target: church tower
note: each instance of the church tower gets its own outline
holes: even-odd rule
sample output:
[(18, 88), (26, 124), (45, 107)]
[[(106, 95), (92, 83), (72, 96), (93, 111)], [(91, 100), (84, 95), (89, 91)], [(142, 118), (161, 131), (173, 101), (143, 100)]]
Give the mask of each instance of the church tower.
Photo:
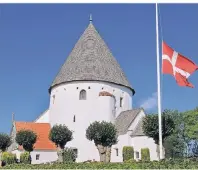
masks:
[(98, 152), (93, 142), (88, 141), (85, 136), (87, 127), (94, 121), (105, 121), (114, 122), (117, 116), (122, 112), (132, 109), (132, 97), (135, 92), (128, 81), (124, 73), (114, 57), (94, 26), (91, 18), (90, 23), (75, 45), (73, 49), (62, 66), (49, 89), (50, 95), (49, 118), (49, 122), (52, 126), (56, 124), (65, 124), (69, 129), (73, 131), (73, 140), (66, 145), (77, 149), (78, 154), (77, 161), (84, 161), (99, 158)]

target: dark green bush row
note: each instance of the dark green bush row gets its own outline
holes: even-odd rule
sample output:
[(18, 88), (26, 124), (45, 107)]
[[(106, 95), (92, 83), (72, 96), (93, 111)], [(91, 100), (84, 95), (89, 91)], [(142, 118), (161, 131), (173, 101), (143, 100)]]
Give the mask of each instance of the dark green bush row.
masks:
[(198, 167), (198, 162), (196, 159), (195, 161), (191, 160), (164, 160), (164, 161), (157, 162), (159, 161), (146, 162), (142, 162), (122, 163), (98, 163), (100, 162), (92, 163), (70, 163), (66, 164), (62, 163), (46, 164), (35, 165), (29, 164), (14, 164), (3, 167), (5, 169), (197, 169)]

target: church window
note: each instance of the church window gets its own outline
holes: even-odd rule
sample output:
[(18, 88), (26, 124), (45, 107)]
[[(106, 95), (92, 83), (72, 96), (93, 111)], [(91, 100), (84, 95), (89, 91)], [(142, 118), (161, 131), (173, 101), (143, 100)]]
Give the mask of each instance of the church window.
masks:
[(136, 151), (135, 153), (136, 155), (136, 159), (139, 159), (139, 152)]
[(53, 95), (53, 105), (55, 101), (55, 95)]
[(78, 89), (78, 88), (79, 87), (75, 88)]
[(118, 156), (119, 155), (118, 148), (116, 148), (116, 156)]
[(73, 148), (74, 153), (76, 156), (77, 158), (78, 154), (78, 149), (77, 148)]
[(73, 121), (74, 123), (76, 120), (75, 115), (74, 114)]
[(90, 89), (90, 86), (87, 88)]
[(85, 90), (81, 90), (80, 93), (79, 99), (82, 100), (86, 100), (86, 91)]
[(120, 97), (120, 107), (124, 106), (123, 105), (123, 99), (124, 98)]
[(105, 87), (102, 87), (102, 91), (104, 88)]
[(36, 154), (36, 160), (39, 160), (40, 154)]

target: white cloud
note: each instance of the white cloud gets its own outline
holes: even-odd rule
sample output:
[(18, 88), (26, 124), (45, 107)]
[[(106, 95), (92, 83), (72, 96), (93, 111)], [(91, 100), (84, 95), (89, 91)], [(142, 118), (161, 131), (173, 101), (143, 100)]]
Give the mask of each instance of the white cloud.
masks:
[(153, 109), (157, 107), (157, 92), (156, 92), (151, 95), (153, 96), (146, 98), (148, 99), (143, 100), (140, 106), (141, 107), (145, 109), (145, 110), (149, 110)]

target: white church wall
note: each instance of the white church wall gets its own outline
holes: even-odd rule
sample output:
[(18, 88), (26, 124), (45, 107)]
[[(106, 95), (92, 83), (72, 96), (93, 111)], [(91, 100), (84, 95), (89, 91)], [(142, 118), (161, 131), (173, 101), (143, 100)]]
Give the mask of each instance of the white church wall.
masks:
[(131, 144), (130, 139), (128, 134), (124, 134), (126, 135), (120, 135), (118, 138), (118, 142), (117, 144), (112, 146), (111, 157), (111, 162), (123, 162), (122, 150), (124, 146), (130, 146)]
[[(116, 85), (109, 83), (87, 81), (85, 82), (76, 82), (65, 84), (63, 84), (53, 88), (51, 92), (49, 112), (49, 119), (52, 126), (56, 124), (64, 124), (69, 127), (69, 129), (73, 130), (74, 139), (66, 145), (69, 146), (78, 148), (78, 156), (77, 161), (79, 162), (88, 160), (92, 159), (99, 160), (99, 156), (98, 151), (96, 147), (93, 142), (88, 141), (85, 136), (87, 127), (94, 121), (113, 121), (112, 114), (114, 107), (113, 101), (114, 101), (112, 97), (104, 96), (99, 96), (100, 91), (106, 91), (110, 93), (115, 96), (116, 100), (116, 115), (119, 115), (121, 111), (129, 110), (132, 109), (132, 92), (128, 88), (121, 86)], [(79, 95), (81, 90), (86, 90), (86, 100), (79, 100)], [(123, 97), (123, 102), (122, 107), (120, 107), (120, 97)]]
[[(159, 160), (158, 159), (156, 148), (157, 150), (157, 145), (155, 144), (153, 139), (146, 136), (136, 136), (138, 137), (133, 137), (131, 141), (131, 145), (134, 147), (134, 157), (136, 160), (141, 159), (141, 149), (144, 148), (149, 148), (150, 152), (150, 157), (151, 161), (155, 160)], [(138, 152), (139, 154), (139, 158), (136, 157), (136, 153), (135, 152)]]
[(49, 110), (47, 110), (39, 116), (35, 121), (35, 123), (49, 123)]
[(16, 150), (11, 151), (11, 153), (16, 154), (16, 157), (19, 161), (20, 159), (20, 155), (22, 152), (16, 149)]
[[(35, 150), (30, 153), (32, 161), (31, 163), (34, 164), (38, 164), (52, 162), (56, 161), (58, 158), (57, 152), (56, 151), (44, 150)], [(21, 153), (25, 152), (23, 151), (17, 150), (13, 150), (12, 153), (15, 154), (16, 154), (17, 159), (20, 160), (20, 157)], [(37, 156), (35, 155), (39, 155), (38, 157), (38, 161), (36, 158)]]
[[(56, 151), (44, 150), (46, 151), (42, 150), (35, 150), (31, 152), (32, 164), (36, 164), (47, 163), (56, 161), (58, 158), (57, 152)], [(37, 155), (39, 157), (38, 160), (36, 159)]]

